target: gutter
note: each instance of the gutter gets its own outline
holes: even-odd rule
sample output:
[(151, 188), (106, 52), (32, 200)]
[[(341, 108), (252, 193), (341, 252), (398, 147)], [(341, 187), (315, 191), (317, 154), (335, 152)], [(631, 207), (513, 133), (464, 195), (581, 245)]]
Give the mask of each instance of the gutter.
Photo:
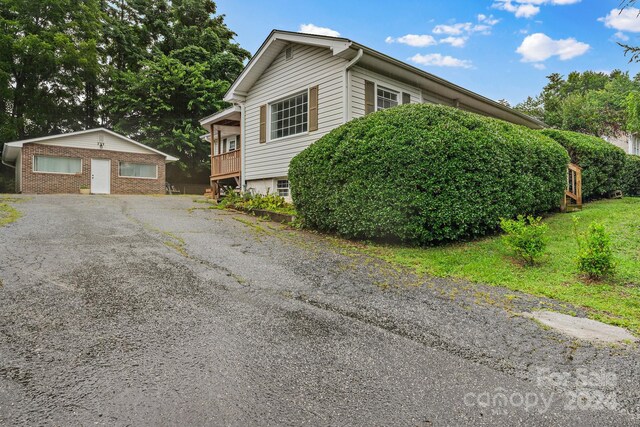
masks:
[(3, 160), (0, 162), (4, 165), (12, 168), (14, 169), (17, 167), (14, 165), (10, 165), (12, 164), (7, 163)]
[[(11, 168), (16, 169), (16, 166), (10, 164), (6, 162), (5, 161), (3, 157), (5, 156), (1, 156), (0, 159), (0, 160), (2, 164)], [(3, 151), (0, 155), (3, 154), (4, 154), (4, 149)]]
[(351, 70), (360, 60), (363, 56), (364, 52), (362, 48), (360, 48), (357, 53), (355, 57), (349, 62), (345, 65), (344, 80), (343, 107), (343, 120), (346, 124), (351, 118), (351, 101), (352, 97), (351, 84)]
[(504, 112), (509, 113), (541, 128), (547, 128), (546, 124), (532, 117), (511, 108), (505, 106), (491, 99), (455, 84), (430, 73), (382, 53), (355, 42), (353, 42), (354, 47), (357, 47), (362, 50), (366, 50), (368, 54), (381, 60), (399, 67), (450, 89), (477, 101), (484, 103)]

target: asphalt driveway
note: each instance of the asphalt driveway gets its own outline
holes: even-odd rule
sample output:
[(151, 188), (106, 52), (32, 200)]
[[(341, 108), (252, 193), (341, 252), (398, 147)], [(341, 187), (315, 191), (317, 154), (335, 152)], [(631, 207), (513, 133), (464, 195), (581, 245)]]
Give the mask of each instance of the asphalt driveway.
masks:
[(100, 196), (23, 196), (14, 205), (24, 216), (0, 231), (0, 425), (411, 425), (638, 425), (640, 410), (640, 353), (635, 346), (594, 346), (556, 334), (517, 314), (541, 307), (563, 308), (553, 302), (459, 281), (420, 279), (363, 255), (333, 239), (293, 230), (242, 215), (210, 209), (190, 197)]

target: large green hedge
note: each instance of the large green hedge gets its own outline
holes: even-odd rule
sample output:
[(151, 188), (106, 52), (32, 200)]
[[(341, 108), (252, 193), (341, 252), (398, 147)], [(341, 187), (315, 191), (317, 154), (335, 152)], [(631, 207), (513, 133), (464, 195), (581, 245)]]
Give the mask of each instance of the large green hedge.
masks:
[(623, 175), (623, 191), (625, 195), (632, 196), (640, 196), (640, 157), (635, 155), (627, 155), (627, 159), (626, 164)]
[(448, 107), (423, 104), (399, 106), (356, 119), (334, 130), (296, 156), (290, 164), (289, 175), (294, 203), (306, 225), (324, 231), (333, 231), (350, 238), (385, 239), (423, 244), (478, 236), (496, 230), (500, 218), (547, 211), (558, 207), (566, 184), (566, 169), (569, 159), (566, 150), (552, 140), (530, 129)]
[(623, 182), (622, 178), (626, 160), (626, 154), (623, 150), (600, 138), (575, 132), (546, 129), (540, 132), (550, 137), (567, 149), (573, 163), (577, 164), (583, 169), (582, 182), (582, 193), (585, 200), (606, 197), (614, 190), (621, 190)]

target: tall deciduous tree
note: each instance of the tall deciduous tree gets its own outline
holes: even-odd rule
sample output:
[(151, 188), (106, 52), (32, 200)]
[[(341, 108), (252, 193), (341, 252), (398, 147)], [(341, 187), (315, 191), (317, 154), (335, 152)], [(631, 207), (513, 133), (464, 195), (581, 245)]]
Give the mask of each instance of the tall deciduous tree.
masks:
[[(85, 0), (80, 2), (71, 0), (0, 0), (0, 145), (11, 140), (67, 131), (78, 130), (95, 125), (97, 121), (98, 89), (100, 69), (97, 47), (102, 26), (100, 0)], [(6, 179), (11, 173), (4, 168), (2, 176)]]
[(4, 142), (9, 139), (77, 129), (94, 121), (94, 109), (91, 85), (96, 85), (99, 73), (98, 56), (96, 52), (101, 25), (99, 1), (47, 0), (38, 1), (20, 0), (0, 0), (0, 83), (4, 86), (0, 90), (0, 114), (4, 114), (0, 136)]
[(154, 23), (156, 32), (150, 37), (145, 59), (137, 62), (138, 66), (115, 71), (113, 85), (106, 98), (107, 112), (113, 127), (145, 143), (170, 153), (181, 159), (167, 171), (169, 180), (184, 179), (199, 179), (205, 182), (208, 175), (208, 146), (199, 139), (203, 132), (198, 123), (199, 118), (215, 112), (227, 105), (221, 99), (231, 83), (242, 70), (244, 61), (250, 54), (233, 42), (234, 33), (224, 24), (223, 16), (216, 16), (215, 3), (209, 0), (175, 0), (164, 3), (160, 0), (150, 0), (156, 10), (163, 11), (162, 24)]
[(576, 131), (601, 136), (607, 136), (618, 135), (622, 132), (637, 132), (631, 130), (630, 117), (629, 111), (640, 111), (640, 106), (631, 105), (638, 102), (638, 98), (629, 94), (640, 92), (640, 76), (635, 76), (632, 80), (628, 74), (615, 69), (611, 74), (589, 71), (581, 73), (577, 72), (570, 73), (566, 79), (556, 73), (552, 74), (547, 77), (549, 81), (539, 96), (535, 98), (530, 97), (515, 108), (537, 117), (542, 117), (546, 124), (557, 128)]

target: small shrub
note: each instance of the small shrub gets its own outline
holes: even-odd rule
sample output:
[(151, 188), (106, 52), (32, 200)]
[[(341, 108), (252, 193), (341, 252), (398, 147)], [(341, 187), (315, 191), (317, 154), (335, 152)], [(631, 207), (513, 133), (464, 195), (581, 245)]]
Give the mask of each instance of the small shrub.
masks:
[[(584, 234), (580, 235), (576, 232), (579, 247), (577, 260), (579, 271), (587, 276), (591, 279), (599, 280), (614, 273), (615, 267), (610, 239), (603, 225), (599, 223), (594, 222), (589, 225), (588, 231)], [(574, 226), (577, 230), (577, 219), (574, 217)]]
[(600, 138), (593, 136), (570, 131), (563, 131), (552, 129), (546, 129), (539, 132), (553, 139), (564, 147), (568, 152), (572, 162), (582, 167), (582, 195), (585, 200), (607, 197), (612, 191), (623, 189), (623, 171), (626, 161), (626, 154), (623, 150)]
[(545, 251), (547, 243), (546, 234), (548, 230), (548, 226), (542, 223), (542, 217), (525, 216), (519, 215), (516, 220), (508, 219), (501, 219), (500, 224), (502, 230), (506, 233), (503, 237), (504, 244), (515, 253), (517, 257), (521, 259), (528, 265), (534, 265), (537, 260), (541, 258)]
[(623, 175), (624, 179), (623, 187), (623, 191), (626, 196), (640, 196), (640, 156), (632, 155), (627, 155), (627, 159)]
[(240, 194), (235, 191), (230, 187), (224, 187), (224, 195), (221, 200), (219, 204), (221, 207), (233, 209), (234, 208), (245, 199), (245, 196)]
[(423, 245), (475, 237), (495, 232), (501, 217), (512, 218), (519, 214), (537, 214), (557, 208), (566, 186), (566, 171), (569, 158), (565, 149), (553, 140), (531, 129), (441, 105), (418, 104), (399, 106), (357, 118), (331, 131), (293, 158), (289, 168), (292, 197), (299, 214), (307, 227), (338, 234), (350, 238), (407, 242)]
[(292, 204), (286, 202), (284, 198), (275, 194), (254, 194), (247, 192), (241, 194), (229, 189), (225, 191), (225, 195), (218, 205), (223, 208), (236, 209), (251, 212), (258, 210), (264, 210), (281, 213), (295, 215), (296, 213)]
[(285, 213), (288, 211), (292, 210), (292, 205), (286, 202), (284, 198), (276, 194), (271, 194), (267, 193), (266, 195), (258, 194), (253, 195), (251, 198), (244, 203), (244, 208), (249, 211), (260, 210), (266, 210), (268, 211)]

